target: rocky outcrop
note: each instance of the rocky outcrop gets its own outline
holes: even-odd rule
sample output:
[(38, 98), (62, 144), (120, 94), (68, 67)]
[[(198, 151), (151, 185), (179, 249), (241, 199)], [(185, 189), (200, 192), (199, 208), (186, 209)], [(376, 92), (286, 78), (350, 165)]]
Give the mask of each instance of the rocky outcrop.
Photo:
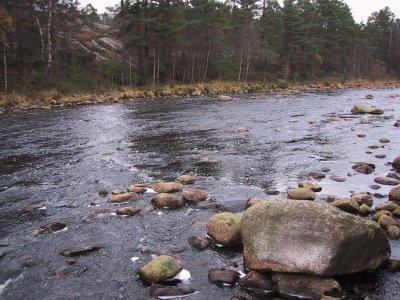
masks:
[(366, 270), (372, 270), (377, 268), (390, 257), (390, 247), (385, 232), (374, 222), (344, 212), (329, 205), (316, 203), (311, 201), (300, 201), (280, 200), (278, 201), (268, 201), (250, 208), (243, 214), (242, 229), (242, 236), (244, 248), (244, 256), (248, 267), (252, 270), (297, 273), (304, 273), (322, 276), (330, 276), (355, 273)]

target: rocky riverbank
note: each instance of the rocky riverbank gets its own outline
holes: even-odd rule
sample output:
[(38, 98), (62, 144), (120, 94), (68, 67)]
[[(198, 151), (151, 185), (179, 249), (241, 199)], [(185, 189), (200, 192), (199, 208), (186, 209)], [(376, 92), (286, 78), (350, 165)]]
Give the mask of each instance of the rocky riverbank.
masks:
[(188, 84), (182, 85), (166, 86), (154, 88), (125, 88), (118, 90), (113, 90), (97, 93), (86, 93), (64, 94), (54, 91), (46, 91), (28, 94), (18, 94), (0, 95), (0, 113), (10, 111), (30, 109), (59, 107), (107, 103), (117, 103), (133, 101), (140, 99), (191, 97), (211, 96), (223, 101), (231, 100), (234, 95), (246, 93), (275, 93), (279, 97), (284, 97), (290, 95), (301, 93), (314, 93), (347, 89), (372, 89), (377, 88), (386, 89), (390, 88), (394, 89), (400, 87), (399, 79), (375, 80), (357, 80), (341, 82), (335, 80), (319, 81), (308, 83), (288, 83), (281, 80), (276, 82), (242, 82), (216, 81), (209, 83)]

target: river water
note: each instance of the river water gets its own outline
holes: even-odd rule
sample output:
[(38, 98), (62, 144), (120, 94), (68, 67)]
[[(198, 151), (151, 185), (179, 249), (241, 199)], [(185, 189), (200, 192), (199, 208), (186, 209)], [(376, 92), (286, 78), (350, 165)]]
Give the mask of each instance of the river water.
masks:
[[(400, 116), (400, 98), (389, 96), (400, 94), (400, 90), (347, 90), (329, 93), (305, 94), (284, 97), (268, 94), (241, 95), (231, 102), (219, 102), (213, 97), (188, 98), (169, 100), (144, 100), (136, 102), (33, 110), (0, 115), (0, 298), (9, 299), (122, 298), (149, 299), (149, 290), (136, 276), (138, 268), (149, 260), (154, 253), (172, 253), (179, 256), (184, 266), (191, 274), (190, 285), (199, 292), (187, 299), (228, 299), (247, 295), (238, 288), (216, 287), (207, 281), (207, 270), (228, 265), (242, 268), (243, 260), (239, 252), (216, 249), (199, 252), (191, 248), (187, 241), (191, 235), (205, 235), (205, 222), (215, 211), (189, 205), (176, 211), (149, 211), (152, 194), (143, 195), (134, 205), (143, 209), (142, 214), (127, 218), (111, 215), (87, 221), (87, 216), (94, 211), (116, 208), (99, 195), (99, 190), (123, 188), (139, 182), (151, 183), (158, 179), (172, 180), (185, 171), (197, 176), (196, 186), (203, 188), (228, 210), (241, 211), (249, 197), (258, 196), (265, 197), (264, 188), (275, 187), (284, 192), (310, 172), (330, 168), (329, 176), (318, 183), (324, 188), (320, 194), (347, 198), (351, 192), (378, 192), (385, 198), (374, 198), (375, 204), (387, 201), (390, 188), (384, 186), (377, 191), (371, 189), (374, 177), (386, 175), (390, 170), (390, 161), (400, 153), (400, 130), (392, 125)], [(399, 299), (400, 275), (380, 272), (341, 280), (348, 292), (354, 294), (373, 293), (384, 299)], [(78, 263), (70, 266), (59, 252), (88, 245), (101, 245), (101, 251), (78, 258)], [(359, 102), (384, 108), (386, 113), (381, 116), (350, 116), (350, 109)], [(32, 231), (55, 220), (68, 223), (68, 229), (54, 234), (32, 236)], [(376, 172), (370, 175), (354, 174), (350, 166), (357, 161), (376, 163)], [(399, 241), (391, 241), (393, 258), (400, 258)], [(28, 204), (42, 204), (46, 209), (26, 211)], [(331, 175), (345, 176), (347, 181), (339, 183), (329, 179)], [(328, 121), (330, 114), (347, 117), (339, 121)], [(243, 126), (249, 129), (249, 133), (239, 134), (235, 129)], [(380, 137), (387, 137), (392, 141), (387, 144), (378, 143)], [(374, 94), (374, 100), (365, 100), (365, 94)], [(386, 154), (387, 159), (377, 159), (375, 154)], [(367, 138), (358, 138), (357, 133), (365, 133)], [(369, 145), (379, 145), (379, 149), (371, 150)], [(309, 124), (309, 118), (315, 118), (316, 124)]]

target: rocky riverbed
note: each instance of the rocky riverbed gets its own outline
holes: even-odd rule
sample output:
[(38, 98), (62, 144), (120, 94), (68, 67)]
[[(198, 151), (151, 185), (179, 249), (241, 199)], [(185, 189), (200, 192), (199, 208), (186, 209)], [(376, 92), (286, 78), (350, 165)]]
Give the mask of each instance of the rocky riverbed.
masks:
[[(315, 289), (293, 291), (294, 282), (310, 287), (319, 286), (332, 297), (352, 296), (369, 299), (399, 299), (400, 273), (392, 271), (395, 267), (382, 267), (377, 271), (345, 275), (341, 272), (327, 272), (321, 265), (311, 268), (333, 276), (331, 279), (287, 276), (277, 273), (270, 275), (251, 273), (245, 268), (240, 234), (236, 234), (237, 214), (256, 203), (282, 198), (301, 199), (334, 206), (345, 211), (378, 221), (384, 235), (390, 235), (391, 258), (400, 259), (399, 240), (395, 238), (398, 221), (393, 204), (388, 205), (390, 191), (397, 185), (394, 159), (400, 155), (400, 90), (360, 90), (313, 94), (304, 94), (281, 97), (271, 94), (249, 94), (219, 100), (215, 97), (199, 97), (168, 100), (147, 100), (135, 102), (16, 112), (0, 116), (0, 266), (0, 299), (127, 298), (144, 299), (166, 295), (189, 294), (188, 299), (238, 299), (277, 298), (296, 294), (316, 298)], [(222, 228), (209, 223), (210, 218), (221, 211), (233, 213), (232, 233), (228, 242), (222, 238), (216, 245), (206, 234)], [(163, 280), (180, 275), (167, 285), (155, 286), (154, 265), (146, 265), (154, 259), (159, 259), (162, 266), (166, 266)], [(313, 230), (327, 230), (327, 226), (319, 216)], [(255, 281), (266, 292), (261, 294), (254, 292)], [(174, 182), (179, 177), (176, 184), (164, 184), (156, 181)], [(390, 212), (377, 215), (374, 210)], [(354, 264), (355, 269), (362, 269), (359, 264)]]

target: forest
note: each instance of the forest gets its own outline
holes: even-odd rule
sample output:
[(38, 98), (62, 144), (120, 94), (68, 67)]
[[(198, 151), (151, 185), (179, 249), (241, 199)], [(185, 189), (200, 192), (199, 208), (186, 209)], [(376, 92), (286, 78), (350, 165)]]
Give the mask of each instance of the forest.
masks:
[(27, 93), (52, 89), (65, 93), (76, 91), (96, 91), (125, 86), (152, 86), (182, 84), (220, 80), (243, 82), (252, 81), (308, 81), (330, 78), (345, 80), (364, 78), (377, 79), (387, 76), (394, 77), (400, 73), (400, 20), (387, 8), (371, 14), (366, 23), (356, 23), (348, 6), (342, 0), (284, 0), (282, 6), (275, 0), (237, 0), (229, 1), (201, 0), (121, 0), (120, 4), (101, 15), (90, 5), (83, 7), (76, 0), (2, 0), (0, 8), (1, 73), (2, 93), (22, 92)]

